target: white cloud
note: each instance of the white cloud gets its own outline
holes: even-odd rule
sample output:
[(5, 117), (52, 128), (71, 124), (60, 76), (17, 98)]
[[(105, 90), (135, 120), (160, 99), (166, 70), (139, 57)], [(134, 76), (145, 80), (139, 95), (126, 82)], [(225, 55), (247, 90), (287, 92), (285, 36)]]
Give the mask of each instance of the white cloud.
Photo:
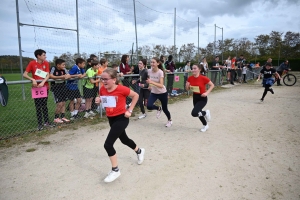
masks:
[[(300, 5), (298, 0), (250, 0), (246, 1), (236, 0), (218, 0), (195, 3), (194, 0), (177, 1), (169, 0), (142, 0), (136, 1), (138, 40), (139, 46), (157, 44), (164, 44), (170, 47), (174, 42), (174, 10), (176, 6), (176, 43), (177, 47), (185, 43), (193, 43), (198, 46), (198, 16), (200, 21), (200, 47), (204, 47), (214, 40), (214, 24), (224, 28), (224, 39), (229, 38), (239, 39), (245, 37), (251, 40), (261, 34), (268, 34), (272, 31), (288, 32), (286, 31), (299, 32), (300, 28), (299, 20), (300, 16), (298, 9)], [(135, 43), (135, 31), (133, 17), (133, 0), (103, 0), (99, 1), (85, 0), (79, 0), (80, 50), (83, 52), (92, 53), (115, 50), (124, 53), (131, 49), (132, 43)], [(50, 1), (26, 0), (20, 1), (20, 21), (24, 23), (31, 23), (48, 26), (53, 26), (76, 29), (76, 10), (73, 0), (57, 1)], [(43, 48), (48, 52), (48, 59), (65, 51), (76, 52), (76, 32), (28, 27), (23, 26), (21, 30), (23, 56), (33, 57), (33, 51), (38, 47)], [(1, 26), (5, 28), (1, 33), (0, 55), (12, 54), (18, 55), (18, 40), (16, 19), (15, 2), (8, 0), (3, 0), (0, 8)], [(221, 40), (221, 30), (217, 28), (216, 33), (217, 40)]]

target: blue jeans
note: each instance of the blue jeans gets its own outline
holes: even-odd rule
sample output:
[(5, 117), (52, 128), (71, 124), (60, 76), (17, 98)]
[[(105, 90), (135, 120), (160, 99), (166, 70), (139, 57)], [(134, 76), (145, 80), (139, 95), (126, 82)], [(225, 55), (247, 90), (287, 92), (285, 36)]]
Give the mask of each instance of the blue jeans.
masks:
[(169, 120), (171, 120), (171, 116), (167, 106), (168, 104), (168, 93), (166, 92), (167, 93), (157, 94), (151, 93), (149, 98), (148, 100), (147, 109), (150, 110), (158, 110), (159, 108), (158, 106), (154, 105), (155, 101), (158, 99), (160, 100), (162, 107), (163, 112), (164, 112), (168, 119)]

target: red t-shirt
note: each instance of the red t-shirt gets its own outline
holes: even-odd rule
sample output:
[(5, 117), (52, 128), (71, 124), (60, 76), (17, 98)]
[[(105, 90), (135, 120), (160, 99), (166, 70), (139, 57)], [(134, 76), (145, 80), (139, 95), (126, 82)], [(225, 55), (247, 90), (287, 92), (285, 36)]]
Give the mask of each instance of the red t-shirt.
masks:
[(206, 84), (210, 82), (210, 79), (205, 76), (201, 75), (200, 74), (197, 78), (193, 76), (190, 76), (187, 81), (190, 83), (190, 86), (199, 86), (200, 93), (196, 92), (193, 93), (198, 94), (202, 94), (206, 92)]
[(101, 87), (100, 90), (100, 96), (114, 96), (116, 100), (116, 107), (106, 107), (106, 115), (109, 117), (120, 115), (125, 113), (126, 111), (125, 107), (126, 103), (126, 98), (129, 94), (130, 93), (130, 89), (129, 88), (122, 85), (118, 85), (114, 91), (110, 92), (109, 93), (105, 87)]
[(236, 59), (232, 59), (231, 62), (231, 69), (235, 69), (235, 65)]
[[(36, 70), (39, 69), (43, 71), (48, 73), (48, 74), (50, 73), (50, 69), (49, 64), (47, 61), (43, 61), (42, 63), (39, 63), (35, 60), (32, 61), (31, 60), (27, 66), (25, 71), (32, 74), (32, 78), (36, 80), (41, 80), (45, 79), (39, 76), (35, 75)], [(49, 89), (49, 86), (47, 81), (44, 85)]]

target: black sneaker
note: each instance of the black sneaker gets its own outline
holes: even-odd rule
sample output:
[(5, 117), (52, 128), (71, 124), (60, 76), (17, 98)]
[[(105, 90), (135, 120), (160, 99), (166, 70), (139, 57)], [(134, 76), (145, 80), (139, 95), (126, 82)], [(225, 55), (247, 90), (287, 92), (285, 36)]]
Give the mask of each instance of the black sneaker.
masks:
[(41, 125), (39, 125), (37, 129), (39, 131), (43, 130), (45, 128)]
[(236, 85), (232, 82), (231, 83), (232, 85)]
[(261, 102), (265, 101), (263, 100), (265, 99), (260, 99)]
[(44, 124), (44, 128), (45, 127), (51, 128), (56, 126), (57, 125), (47, 122)]
[(270, 88), (269, 90), (273, 95), (274, 93), (274, 92), (272, 88)]

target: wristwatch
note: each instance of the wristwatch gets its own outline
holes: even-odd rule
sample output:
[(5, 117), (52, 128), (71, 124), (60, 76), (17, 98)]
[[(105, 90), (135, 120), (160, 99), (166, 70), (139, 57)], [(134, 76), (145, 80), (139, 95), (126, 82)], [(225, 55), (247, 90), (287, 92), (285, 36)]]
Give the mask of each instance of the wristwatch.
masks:
[(131, 113), (132, 113), (132, 110), (126, 110)]

